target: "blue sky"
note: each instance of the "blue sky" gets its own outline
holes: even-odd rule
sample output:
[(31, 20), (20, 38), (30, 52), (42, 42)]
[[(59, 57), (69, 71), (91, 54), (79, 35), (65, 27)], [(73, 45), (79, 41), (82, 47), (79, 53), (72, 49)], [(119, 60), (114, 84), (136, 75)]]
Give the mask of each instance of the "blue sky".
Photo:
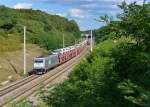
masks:
[[(122, 11), (117, 7), (117, 4), (122, 3), (120, 2), (125, 0), (0, 0), (0, 5), (4, 5), (9, 7), (18, 9), (19, 8), (29, 8), (38, 9), (46, 12), (50, 14), (54, 14), (66, 17), (71, 20), (75, 20), (78, 24), (81, 30), (85, 30), (98, 28), (104, 25), (101, 23), (94, 20), (97, 19), (101, 16), (107, 14), (110, 16), (114, 16)], [(143, 0), (126, 0), (127, 3), (130, 3), (135, 1), (139, 3), (140, 4), (142, 4)], [(147, 2), (150, 2), (150, 0), (147, 0)]]

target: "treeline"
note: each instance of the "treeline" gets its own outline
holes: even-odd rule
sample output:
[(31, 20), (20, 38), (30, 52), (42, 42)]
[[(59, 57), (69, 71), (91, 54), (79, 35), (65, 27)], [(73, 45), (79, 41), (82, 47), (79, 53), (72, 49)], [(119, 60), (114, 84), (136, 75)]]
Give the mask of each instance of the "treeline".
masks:
[(46, 104), (51, 107), (150, 107), (150, 56), (150, 4), (139, 5), (135, 3), (127, 4), (124, 1), (119, 7), (124, 11), (120, 14), (118, 16), (119, 21), (109, 21), (109, 17), (104, 17), (100, 19), (106, 22), (106, 26), (96, 31), (96, 37), (98, 45), (96, 47), (93, 53), (77, 67), (74, 71), (70, 76), (70, 79), (66, 81), (62, 84), (57, 87), (53, 90), (45, 90), (41, 92), (41, 97)]
[(70, 21), (67, 19), (66, 18), (55, 15), (50, 15), (46, 13), (39, 10), (25, 9), (20, 9), (22, 10), (16, 9), (18, 10), (14, 9), (8, 8), (4, 6), (0, 6), (0, 36), (6, 37), (7, 38), (9, 36), (14, 35), (21, 36), (19, 37), (23, 38), (23, 27), (26, 26), (27, 28), (27, 41), (34, 44), (38, 44), (40, 46), (49, 50), (49, 49), (53, 49), (57, 48), (62, 47), (62, 35), (64, 35), (66, 45), (69, 45), (74, 43), (75, 39), (79, 38), (80, 36), (80, 31), (78, 27), (78, 26), (74, 20), (70, 20)]

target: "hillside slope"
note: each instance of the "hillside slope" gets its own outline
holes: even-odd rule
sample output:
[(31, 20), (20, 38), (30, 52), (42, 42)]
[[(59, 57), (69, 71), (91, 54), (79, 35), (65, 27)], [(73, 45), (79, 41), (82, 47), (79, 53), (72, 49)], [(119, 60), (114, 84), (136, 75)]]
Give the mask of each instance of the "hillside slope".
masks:
[[(4, 85), (8, 82), (14, 81), (18, 79), (22, 78), (23, 72), (23, 48), (21, 48), (18, 50), (10, 52), (6, 52), (2, 54), (0, 54), (0, 75), (1, 73), (0, 78), (0, 85)], [(32, 63), (34, 58), (38, 56), (43, 55), (46, 51), (38, 46), (31, 44), (27, 44), (27, 71), (31, 70), (33, 65), (33, 63)], [(20, 46), (23, 47), (23, 45)]]
[(46, 13), (39, 10), (25, 9), (18, 10), (9, 8), (2, 6), (0, 6), (0, 36), (5, 36), (5, 37), (11, 34), (16, 35), (23, 37), (23, 26), (26, 26), (27, 28), (27, 41), (31, 43), (37, 44), (41, 47), (48, 49), (54, 49), (60, 47), (62, 47), (62, 35), (64, 35), (65, 39), (65, 44), (68, 45), (74, 43), (76, 37), (77, 39), (80, 35), (80, 31), (75, 21), (72, 20), (70, 21), (67, 19), (66, 18), (55, 15), (51, 15)]

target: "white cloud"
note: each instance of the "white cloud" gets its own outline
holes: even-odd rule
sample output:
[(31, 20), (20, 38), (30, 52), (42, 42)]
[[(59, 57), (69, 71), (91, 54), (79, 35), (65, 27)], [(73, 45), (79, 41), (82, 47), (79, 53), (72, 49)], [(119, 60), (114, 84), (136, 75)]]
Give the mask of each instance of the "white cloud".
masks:
[(30, 3), (18, 3), (13, 7), (16, 9), (31, 9), (32, 8), (32, 4)]
[(57, 13), (55, 14), (62, 17), (66, 17), (66, 14), (61, 13)]
[(80, 6), (82, 7), (87, 8), (91, 7), (89, 8), (95, 8), (101, 6), (98, 4), (95, 3), (91, 4), (84, 4)]
[(71, 17), (80, 18), (84, 18), (85, 16), (85, 14), (83, 10), (76, 8), (72, 9), (69, 10), (69, 14)]
[(42, 11), (44, 11), (45, 12), (52, 15), (57, 15), (63, 17), (67, 17), (67, 14), (65, 13), (60, 13), (52, 10), (50, 11), (46, 9)]

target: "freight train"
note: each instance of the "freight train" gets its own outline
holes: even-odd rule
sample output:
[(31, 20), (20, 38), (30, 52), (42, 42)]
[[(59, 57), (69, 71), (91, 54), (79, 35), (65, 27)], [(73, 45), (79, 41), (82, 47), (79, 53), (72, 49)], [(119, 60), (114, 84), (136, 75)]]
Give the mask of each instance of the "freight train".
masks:
[(89, 41), (85, 40), (81, 42), (80, 43), (73, 46), (71, 46), (64, 48), (58, 49), (53, 51), (50, 55), (42, 57), (37, 57), (34, 59), (33, 66), (33, 72), (36, 74), (43, 74), (47, 72), (49, 70), (64, 63), (73, 58), (79, 55), (84, 49), (85, 48), (87, 47), (88, 43), (88, 42)]

